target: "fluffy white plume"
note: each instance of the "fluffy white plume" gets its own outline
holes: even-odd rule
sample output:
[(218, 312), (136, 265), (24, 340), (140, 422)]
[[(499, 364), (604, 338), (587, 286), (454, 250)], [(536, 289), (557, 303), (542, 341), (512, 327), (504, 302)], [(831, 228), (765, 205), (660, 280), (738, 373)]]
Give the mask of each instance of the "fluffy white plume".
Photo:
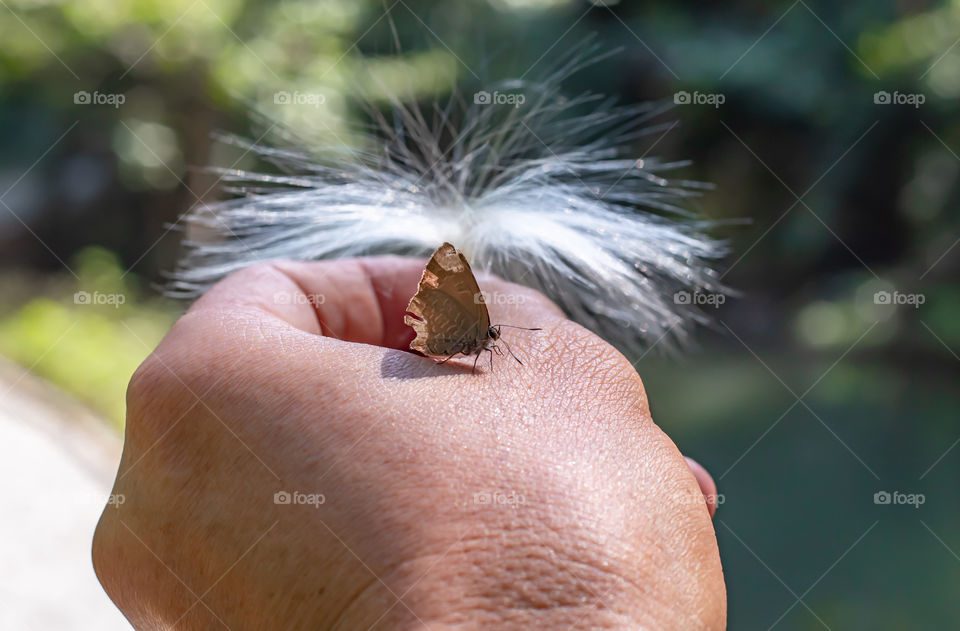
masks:
[(663, 340), (663, 347), (685, 339), (689, 323), (704, 319), (696, 306), (676, 296), (719, 289), (707, 262), (724, 254), (723, 245), (702, 235), (707, 227), (677, 205), (703, 185), (665, 179), (664, 174), (686, 163), (623, 156), (622, 150), (646, 135), (665, 133), (671, 125), (649, 123), (666, 108), (660, 105), (618, 107), (594, 94), (565, 99), (556, 86), (578, 65), (573, 61), (542, 82), (507, 81), (489, 91), (524, 96), (522, 105), (485, 103), (483, 96), (466, 103), (456, 97), (426, 117), (419, 108), (395, 102), (392, 122), (371, 109), (374, 130), (366, 135), (366, 149), (319, 150), (248, 147), (278, 167), (278, 174), (220, 171), (238, 198), (193, 210), (186, 221), (214, 239), (191, 243), (171, 283), (172, 294), (195, 296), (227, 274), (255, 261), (279, 258), (310, 260), (390, 253), (426, 256), (446, 240), (463, 251), (473, 266), (543, 291), (574, 319), (629, 353)]

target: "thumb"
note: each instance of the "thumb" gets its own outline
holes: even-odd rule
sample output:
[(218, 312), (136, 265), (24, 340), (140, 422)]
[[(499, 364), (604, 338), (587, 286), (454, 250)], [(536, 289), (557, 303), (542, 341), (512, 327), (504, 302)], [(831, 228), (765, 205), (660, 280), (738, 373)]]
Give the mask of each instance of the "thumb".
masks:
[(260, 317), (272, 317), (303, 331), (347, 341), (401, 349), (406, 349), (414, 333), (403, 323), (403, 313), (411, 296), (415, 293), (425, 262), (415, 258), (385, 256), (315, 262), (272, 261), (254, 264), (227, 277), (215, 285), (191, 307), (190, 313), (209, 310), (222, 311), (248, 310), (257, 312)]
[[(260, 316), (271, 316), (306, 332), (350, 342), (407, 350), (415, 332), (404, 322), (404, 313), (411, 298), (416, 292), (425, 264), (425, 259), (394, 256), (379, 256), (314, 262), (273, 261), (254, 264), (229, 276), (215, 285), (191, 307), (190, 313), (204, 310), (233, 311), (240, 309), (257, 311)], [(523, 326), (538, 326), (548, 315), (550, 320), (563, 319), (563, 314), (554, 304), (534, 290), (509, 283), (480, 272), (479, 277), (484, 287), (511, 298), (504, 304), (490, 304), (491, 316), (499, 323), (515, 324), (534, 322)]]

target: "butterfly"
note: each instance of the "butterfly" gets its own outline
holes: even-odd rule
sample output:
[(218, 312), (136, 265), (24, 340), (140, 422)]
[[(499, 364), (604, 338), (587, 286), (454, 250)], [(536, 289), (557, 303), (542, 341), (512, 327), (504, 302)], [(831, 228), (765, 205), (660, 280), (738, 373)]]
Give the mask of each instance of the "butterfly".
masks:
[[(494, 352), (503, 355), (496, 341), (501, 339), (500, 327), (523, 328), (527, 330), (542, 330), (538, 328), (512, 327), (508, 325), (491, 325), (485, 300), (467, 260), (452, 244), (445, 242), (433, 253), (423, 273), (416, 293), (410, 301), (404, 320), (417, 334), (409, 348), (428, 356), (438, 357), (445, 356), (443, 363), (460, 353), (465, 356), (476, 355), (473, 365), (473, 372), (482, 351), (490, 352), (490, 364), (492, 369)], [(523, 364), (506, 345), (508, 352), (518, 363)]]

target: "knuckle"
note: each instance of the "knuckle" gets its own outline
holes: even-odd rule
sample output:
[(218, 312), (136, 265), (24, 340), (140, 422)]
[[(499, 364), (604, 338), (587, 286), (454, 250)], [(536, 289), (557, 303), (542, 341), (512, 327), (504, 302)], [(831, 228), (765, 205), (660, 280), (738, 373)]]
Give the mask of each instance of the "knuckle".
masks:
[(132, 376), (128, 385), (126, 395), (126, 401), (128, 413), (141, 409), (150, 401), (162, 392), (168, 390), (170, 386), (171, 377), (168, 369), (153, 352), (141, 363)]
[(162, 434), (167, 428), (168, 423), (183, 416), (197, 399), (199, 393), (207, 391), (212, 385), (223, 362), (217, 359), (217, 340), (196, 321), (207, 316), (199, 313), (185, 315), (178, 321), (157, 348), (141, 364), (133, 374), (127, 388), (126, 399), (128, 432), (146, 431), (150, 434), (157, 432)]
[(128, 384), (126, 395), (126, 426), (128, 438), (133, 439), (143, 436), (160, 435), (165, 429), (163, 420), (166, 416), (165, 412), (178, 398), (178, 386), (171, 373), (171, 369), (164, 365), (154, 351), (137, 369)]
[[(553, 333), (554, 342), (550, 351), (558, 359), (552, 364), (559, 367), (567, 387), (579, 387), (583, 395), (592, 400), (600, 398), (621, 401), (634, 411), (648, 415), (647, 398), (642, 380), (632, 363), (613, 346), (580, 325), (570, 321), (564, 321)], [(578, 375), (576, 379), (569, 379), (570, 374)]]

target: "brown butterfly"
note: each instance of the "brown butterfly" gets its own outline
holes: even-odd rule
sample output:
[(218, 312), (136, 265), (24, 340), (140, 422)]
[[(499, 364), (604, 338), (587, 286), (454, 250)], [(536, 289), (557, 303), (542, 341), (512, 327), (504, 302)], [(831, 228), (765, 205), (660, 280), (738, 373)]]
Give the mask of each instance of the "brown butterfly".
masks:
[[(416, 293), (409, 303), (404, 321), (416, 331), (417, 335), (410, 345), (410, 349), (432, 357), (446, 356), (442, 364), (457, 355), (476, 355), (473, 366), (474, 373), (480, 354), (484, 351), (490, 352), (490, 363), (492, 368), (494, 352), (504, 355), (495, 342), (501, 338), (500, 328), (512, 325), (491, 325), (488, 310), (474, 274), (464, 256), (446, 241), (431, 257), (424, 271)], [(508, 353), (519, 363), (523, 364), (512, 352), (507, 344)], [(540, 330), (538, 327), (525, 330)]]

